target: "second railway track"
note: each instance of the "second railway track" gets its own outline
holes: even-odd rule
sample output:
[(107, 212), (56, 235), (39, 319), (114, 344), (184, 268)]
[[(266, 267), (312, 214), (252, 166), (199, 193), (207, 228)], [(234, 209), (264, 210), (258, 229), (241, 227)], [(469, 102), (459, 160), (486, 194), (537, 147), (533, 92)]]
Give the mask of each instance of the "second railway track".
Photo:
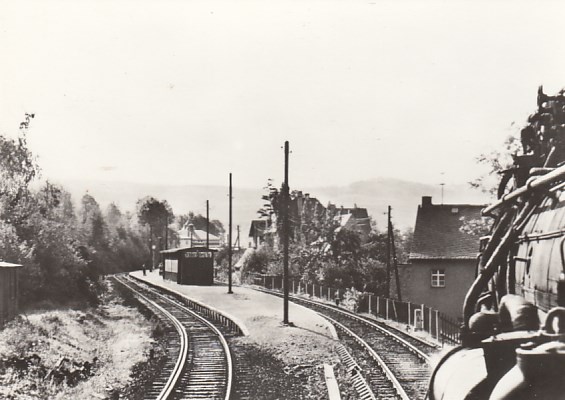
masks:
[(133, 280), (123, 277), (116, 277), (117, 281), (132, 291), (160, 315), (176, 328), (178, 335), (171, 335), (168, 342), (169, 359), (156, 379), (150, 383), (145, 395), (145, 399), (229, 399), (232, 391), (233, 373), (232, 360), (229, 347), (221, 332), (212, 324), (179, 302), (136, 283)]
[[(416, 338), (367, 318), (362, 317), (348, 311), (318, 302), (291, 295), (290, 300), (294, 302), (315, 310), (330, 321), (338, 330), (340, 338), (351, 350), (353, 355), (359, 363), (363, 374), (370, 388), (377, 399), (422, 399), (426, 397), (428, 383), (431, 374), (430, 355), (437, 350), (434, 346)], [(266, 292), (281, 296), (276, 292), (268, 291)]]

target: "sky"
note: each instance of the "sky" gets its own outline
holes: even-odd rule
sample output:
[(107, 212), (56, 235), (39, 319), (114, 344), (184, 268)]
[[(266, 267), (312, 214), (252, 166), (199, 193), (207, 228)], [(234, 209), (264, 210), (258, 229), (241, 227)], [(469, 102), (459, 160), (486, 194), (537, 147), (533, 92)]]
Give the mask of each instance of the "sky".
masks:
[(25, 113), (35, 113), (27, 137), (46, 178), (54, 180), (85, 179), (154, 183), (227, 185), (229, 172), (233, 173), (234, 186), (263, 187), (268, 179), (283, 180), (283, 141), (290, 141), (290, 188), (340, 185), (383, 176), (432, 184), (468, 182), (480, 174), (474, 157), (500, 147), (506, 136), (517, 133), (536, 107), (537, 86), (543, 83), (546, 93), (553, 94), (565, 86), (565, 42), (562, 37), (565, 3), (557, 1), (397, 1), (361, 0), (185, 1), (110, 0), (87, 1), (0, 1), (0, 134), (15, 137)]

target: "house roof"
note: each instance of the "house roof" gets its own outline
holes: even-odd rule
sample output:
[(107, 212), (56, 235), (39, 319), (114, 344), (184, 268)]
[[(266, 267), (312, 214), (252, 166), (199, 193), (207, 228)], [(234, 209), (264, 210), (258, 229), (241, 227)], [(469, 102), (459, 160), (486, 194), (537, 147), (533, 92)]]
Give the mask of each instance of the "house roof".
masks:
[[(192, 239), (196, 241), (197, 240), (206, 240), (206, 232), (207, 231), (194, 229), (192, 233)], [(179, 238), (184, 239), (188, 239), (190, 238), (190, 234), (189, 229), (182, 229), (178, 231)], [(219, 237), (214, 235), (210, 233), (209, 236), (209, 240), (212, 241), (219, 240)]]
[(365, 208), (360, 208), (358, 207), (348, 208), (341, 207), (337, 209), (338, 213), (342, 215), (347, 214), (351, 214), (357, 219), (369, 218), (367, 209)]
[(411, 260), (418, 259), (475, 259), (479, 250), (479, 243), (480, 235), (467, 230), (461, 230), (462, 226), (468, 221), (481, 219), (481, 211), (485, 205), (454, 204), (432, 205), (430, 197), (423, 197), (423, 204), (419, 206), (417, 215), (411, 252), (409, 257)]
[(257, 220), (252, 220), (249, 233), (249, 237), (254, 237), (256, 233), (258, 235), (259, 235), (265, 232), (268, 228), (268, 222), (267, 220), (259, 219), (255, 219)]

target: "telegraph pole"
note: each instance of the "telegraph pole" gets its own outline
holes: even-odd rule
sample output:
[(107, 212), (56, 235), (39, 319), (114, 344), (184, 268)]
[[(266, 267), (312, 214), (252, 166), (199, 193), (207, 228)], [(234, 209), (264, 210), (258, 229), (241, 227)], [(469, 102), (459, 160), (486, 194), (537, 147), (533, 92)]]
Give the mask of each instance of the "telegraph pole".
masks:
[(165, 250), (168, 250), (168, 242), (169, 244), (168, 237), (168, 233), (169, 217), (168, 212), (166, 216), (165, 233)]
[(394, 232), (392, 222), (390, 218), (390, 206), (389, 208), (389, 231), (390, 245), (392, 249), (392, 259), (394, 267), (396, 284), (398, 301), (402, 301), (399, 275), (395, 244), (394, 239)]
[(229, 175), (229, 217), (228, 248), (228, 261), (229, 265), (228, 278), (228, 294), (233, 294), (232, 287), (232, 172)]
[(391, 250), (390, 232), (391, 216), (391, 206), (388, 206), (388, 213), (387, 224), (388, 228), (387, 241), (387, 254), (386, 277), (386, 297), (389, 298), (390, 296), (390, 272), (391, 264), (390, 266)]
[(288, 325), (289, 323), (288, 311), (289, 295), (288, 279), (289, 259), (289, 193), (288, 174), (289, 152), (289, 142), (285, 140), (284, 154), (285, 153), (284, 179), (283, 188), (283, 263), (283, 290), (284, 294), (283, 307), (283, 324)]
[(209, 200), (206, 200), (206, 219), (207, 223), (206, 234), (206, 248), (209, 249)]

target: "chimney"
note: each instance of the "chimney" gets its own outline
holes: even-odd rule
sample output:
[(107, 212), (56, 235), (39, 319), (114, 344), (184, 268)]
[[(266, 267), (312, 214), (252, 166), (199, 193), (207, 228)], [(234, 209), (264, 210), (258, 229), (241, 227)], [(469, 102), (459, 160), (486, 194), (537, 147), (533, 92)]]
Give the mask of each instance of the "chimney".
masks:
[(304, 196), (306, 199), (309, 199), (310, 195), (309, 193), (305, 193)]
[(432, 197), (430, 196), (422, 196), (422, 208), (428, 207), (432, 206)]

